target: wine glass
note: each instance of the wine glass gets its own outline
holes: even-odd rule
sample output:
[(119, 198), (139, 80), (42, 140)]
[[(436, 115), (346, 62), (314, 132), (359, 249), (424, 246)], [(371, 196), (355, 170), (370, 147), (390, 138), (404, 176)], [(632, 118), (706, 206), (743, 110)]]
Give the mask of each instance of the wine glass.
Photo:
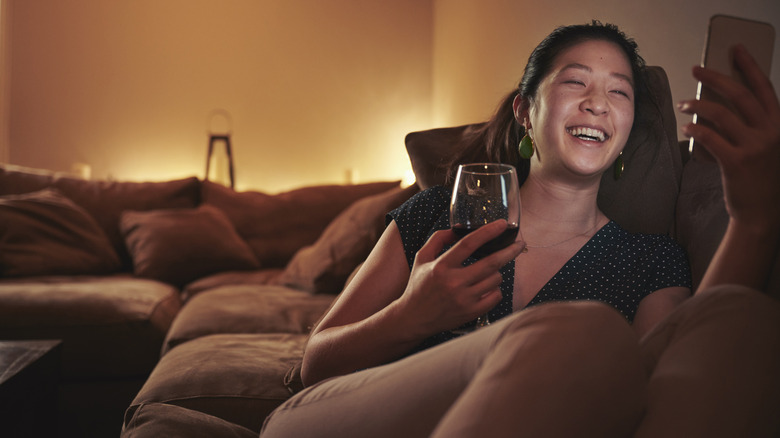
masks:
[[(502, 234), (477, 249), (471, 256), (481, 258), (506, 247), (515, 241), (519, 230), (520, 216), (520, 203), (518, 182), (515, 168), (511, 165), (494, 163), (472, 163), (460, 165), (457, 172), (450, 205), (450, 225), (456, 236), (463, 237), (480, 227), (496, 220), (503, 219), (507, 221), (508, 227)], [(486, 314), (477, 319), (476, 327), (481, 327), (491, 324)]]

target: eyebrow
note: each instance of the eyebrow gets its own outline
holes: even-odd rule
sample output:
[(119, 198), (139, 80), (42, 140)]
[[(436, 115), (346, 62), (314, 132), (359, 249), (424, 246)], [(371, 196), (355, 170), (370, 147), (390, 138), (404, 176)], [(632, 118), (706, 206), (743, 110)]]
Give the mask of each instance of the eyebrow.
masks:
[[(592, 68), (586, 65), (578, 63), (572, 63), (565, 66), (560, 70), (561, 72), (565, 71), (569, 69), (576, 69), (583, 70), (588, 72), (592, 72)], [(627, 75), (620, 73), (614, 72), (610, 75), (616, 78), (621, 79), (627, 82), (634, 88), (634, 83), (631, 77)]]

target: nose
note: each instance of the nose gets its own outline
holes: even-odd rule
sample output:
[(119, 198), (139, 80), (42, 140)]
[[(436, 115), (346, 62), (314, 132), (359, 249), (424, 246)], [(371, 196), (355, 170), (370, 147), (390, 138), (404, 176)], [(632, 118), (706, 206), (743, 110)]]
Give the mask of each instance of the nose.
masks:
[(607, 98), (601, 92), (595, 91), (591, 91), (583, 100), (579, 108), (583, 111), (588, 112), (594, 115), (601, 115), (606, 114), (609, 110), (609, 106)]

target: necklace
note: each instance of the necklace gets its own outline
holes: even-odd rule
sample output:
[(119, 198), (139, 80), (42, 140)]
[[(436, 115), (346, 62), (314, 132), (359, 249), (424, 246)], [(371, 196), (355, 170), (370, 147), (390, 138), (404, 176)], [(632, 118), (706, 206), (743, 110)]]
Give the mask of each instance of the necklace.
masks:
[[(597, 220), (593, 227), (581, 233), (568, 238), (559, 242), (547, 245), (528, 245), (527, 242), (522, 252), (527, 253), (530, 248), (538, 249), (554, 247), (568, 242), (576, 238), (589, 234), (596, 229), (600, 221)], [(523, 234), (521, 229), (520, 231), (520, 236), (523, 241), (525, 241)]]

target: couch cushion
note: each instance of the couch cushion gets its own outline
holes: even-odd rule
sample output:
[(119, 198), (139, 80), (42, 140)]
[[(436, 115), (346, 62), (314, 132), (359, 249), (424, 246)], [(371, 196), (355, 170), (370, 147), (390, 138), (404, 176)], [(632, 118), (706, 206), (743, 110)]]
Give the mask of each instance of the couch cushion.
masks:
[(257, 433), (244, 427), (228, 422), (224, 420), (201, 412), (188, 409), (179, 406), (160, 403), (148, 403), (140, 406), (135, 412), (130, 422), (123, 430), (121, 436), (123, 438), (141, 438), (145, 437), (154, 438), (164, 437), (169, 438), (257, 438)]
[(258, 269), (260, 266), (248, 245), (239, 237), (231, 223), (221, 211), (211, 206), (202, 206), (195, 209), (169, 209), (140, 212), (136, 211), (126, 211), (121, 215), (120, 228), (133, 261), (135, 275), (169, 283), (180, 287), (191, 281), (217, 272)]
[(349, 207), (330, 223), (318, 240), (312, 245), (303, 248), (297, 252), (276, 282), (286, 286), (317, 294), (323, 293), (336, 294), (340, 292), (350, 274), (368, 255), (378, 240), (385, 227), (385, 215), (408, 199), (419, 190), (416, 185), (405, 188), (396, 188), (384, 193), (363, 198)]
[(231, 271), (214, 274), (197, 280), (187, 285), (182, 291), (181, 295), (183, 302), (186, 302), (194, 296), (202, 292), (217, 288), (222, 286), (237, 285), (251, 285), (256, 286), (260, 285), (273, 284), (283, 271), (281, 268), (271, 268), (252, 271)]
[(126, 210), (136, 210), (140, 211), (170, 208), (193, 208), (198, 205), (200, 194), (200, 183), (196, 177), (162, 182), (135, 182), (93, 181), (80, 179), (42, 170), (31, 169), (8, 165), (0, 165), (0, 195), (27, 193), (49, 187), (55, 188), (89, 213), (96, 221), (106, 234), (126, 268), (131, 270), (132, 264), (119, 229), (120, 214)]
[(62, 372), (65, 379), (99, 379), (109, 377), (142, 376), (149, 372), (157, 361), (164, 336), (180, 307), (177, 289), (167, 284), (123, 275), (96, 277), (41, 277), (13, 280), (7, 279), (0, 282), (0, 339), (62, 339)]
[(162, 358), (126, 412), (125, 425), (130, 424), (139, 407), (151, 403), (163, 403), (175, 405), (209, 414), (258, 432), (266, 416), (292, 394), (284, 384), (285, 373), (301, 358), (307, 335), (299, 334), (232, 334), (201, 337), (181, 345), (171, 351)]
[(265, 285), (233, 285), (221, 287), (199, 294), (188, 301), (183, 307), (170, 328), (163, 347), (163, 354), (178, 345), (193, 339), (213, 334), (242, 333), (284, 333), (307, 334), (332, 303), (334, 295), (313, 295), (279, 286)]
[(259, 262), (265, 267), (284, 267), (299, 248), (313, 243), (332, 220), (344, 209), (360, 198), (385, 191), (398, 186), (399, 182), (383, 182), (353, 185), (327, 185), (306, 187), (274, 195), (257, 192), (239, 192), (215, 183), (204, 181), (202, 185), (202, 198), (204, 204), (212, 205), (223, 211), (233, 223), (240, 236), (248, 243), (255, 253)]
[(47, 275), (79, 275), (112, 273), (120, 269), (120, 261), (104, 232), (89, 214), (53, 189), (45, 189), (40, 191), (21, 195), (0, 196), (0, 277)]

